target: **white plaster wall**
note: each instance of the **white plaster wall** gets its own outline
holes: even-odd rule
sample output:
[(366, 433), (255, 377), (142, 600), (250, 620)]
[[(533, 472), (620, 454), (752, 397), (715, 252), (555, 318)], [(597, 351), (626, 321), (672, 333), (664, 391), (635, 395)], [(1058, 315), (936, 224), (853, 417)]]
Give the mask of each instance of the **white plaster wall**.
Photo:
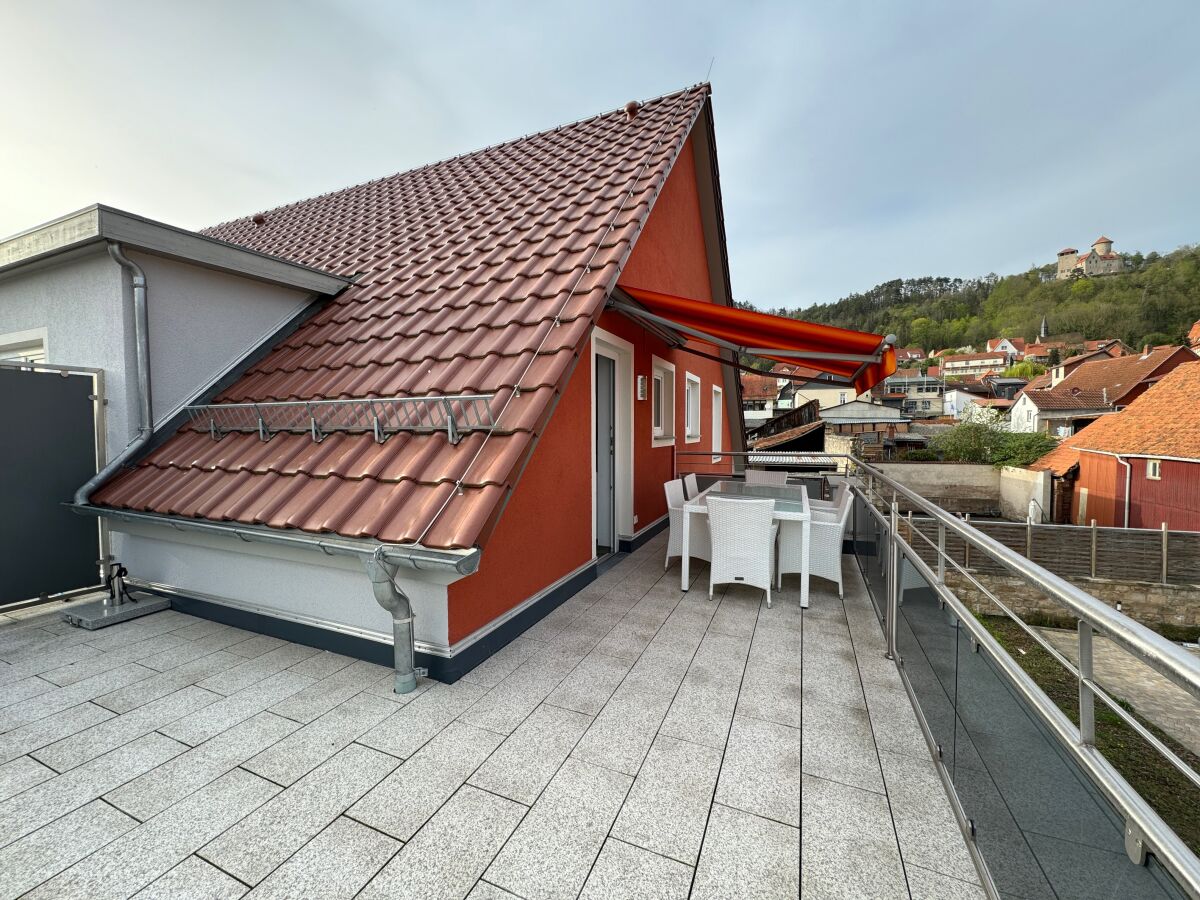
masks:
[[(260, 612), (314, 620), (370, 631), (390, 644), (392, 632), (391, 616), (374, 600), (371, 584), (362, 563), (352, 558), (244, 542), (239, 539), (175, 531), (164, 527), (113, 522), (114, 555), (128, 567), (131, 577), (256, 606)], [(448, 647), (447, 593), (446, 586), (409, 579), (402, 570), (396, 582), (409, 597), (415, 612), (416, 639), (442, 650)]]
[(126, 368), (130, 364), (124, 337), (126, 329), (132, 327), (132, 316), (123, 303), (121, 269), (100, 249), (52, 267), (42, 268), (0, 280), (0, 333), (45, 328), (47, 332), (47, 363), (104, 369), (105, 391), (109, 401), (106, 411), (108, 452), (110, 458), (126, 446), (134, 428), (129, 421), (130, 399), (125, 394)]
[(1051, 480), (1050, 473), (1046, 471), (1037, 471), (1015, 467), (1003, 467), (1000, 472), (1000, 506), (1002, 515), (1006, 518), (1023, 521), (1029, 513), (1030, 499), (1036, 500), (1041, 509), (1035, 515), (1035, 521), (1048, 521), (1051, 501)]
[[(152, 255), (129, 251), (128, 256), (144, 268), (147, 277), (153, 413), (160, 424), (312, 301), (311, 294)], [(136, 354), (132, 312), (123, 271), (102, 249), (0, 280), (0, 333), (46, 328), (48, 364), (103, 369), (105, 382), (108, 458), (113, 458), (125, 448), (136, 432)]]
[[(1019, 433), (1031, 433), (1037, 430), (1039, 422), (1038, 409), (1024, 392), (1016, 401), (1010, 411), (1010, 430)], [(1032, 417), (1027, 416), (1028, 412), (1032, 412)]]

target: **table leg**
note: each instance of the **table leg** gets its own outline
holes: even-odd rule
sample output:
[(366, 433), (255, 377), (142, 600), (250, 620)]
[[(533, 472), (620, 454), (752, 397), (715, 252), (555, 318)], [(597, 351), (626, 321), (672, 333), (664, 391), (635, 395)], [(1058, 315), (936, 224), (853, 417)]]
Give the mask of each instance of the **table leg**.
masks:
[(690, 514), (685, 510), (682, 515), (682, 530), (681, 539), (682, 543), (681, 558), (681, 580), (680, 589), (684, 592), (688, 591), (690, 556)]
[(804, 549), (801, 562), (801, 608), (809, 608), (809, 562), (810, 540), (810, 523), (807, 519), (802, 522), (802, 542)]

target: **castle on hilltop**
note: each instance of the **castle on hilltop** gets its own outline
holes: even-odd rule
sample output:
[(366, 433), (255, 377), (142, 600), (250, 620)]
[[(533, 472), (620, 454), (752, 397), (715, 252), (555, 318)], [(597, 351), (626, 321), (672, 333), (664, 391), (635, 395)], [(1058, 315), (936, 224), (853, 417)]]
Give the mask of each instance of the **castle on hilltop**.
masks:
[(1074, 248), (1066, 248), (1058, 252), (1056, 279), (1063, 280), (1075, 277), (1108, 275), (1121, 273), (1125, 268), (1125, 258), (1112, 251), (1113, 241), (1106, 237), (1102, 236), (1094, 242), (1088, 252), (1081, 254)]

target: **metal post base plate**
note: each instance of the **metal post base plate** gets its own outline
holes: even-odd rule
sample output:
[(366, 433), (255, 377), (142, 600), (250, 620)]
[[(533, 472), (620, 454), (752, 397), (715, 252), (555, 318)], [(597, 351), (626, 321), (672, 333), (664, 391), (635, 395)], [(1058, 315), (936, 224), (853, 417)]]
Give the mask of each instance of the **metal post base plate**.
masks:
[(106, 605), (103, 600), (81, 605), (63, 613), (62, 618), (67, 623), (89, 630), (94, 630), (171, 608), (168, 599), (142, 594), (136, 602), (128, 601), (116, 606)]

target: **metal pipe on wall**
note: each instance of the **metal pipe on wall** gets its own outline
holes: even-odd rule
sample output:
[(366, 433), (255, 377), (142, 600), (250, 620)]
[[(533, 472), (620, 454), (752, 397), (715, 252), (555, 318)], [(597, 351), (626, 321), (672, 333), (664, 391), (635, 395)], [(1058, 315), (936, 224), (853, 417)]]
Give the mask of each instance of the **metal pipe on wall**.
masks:
[(408, 597), (395, 584), (396, 568), (385, 561), (381, 549), (364, 560), (376, 601), (392, 616), (394, 645), (394, 691), (399, 694), (411, 693), (417, 687), (417, 673), (414, 666), (415, 642), (413, 623), (414, 617)]

